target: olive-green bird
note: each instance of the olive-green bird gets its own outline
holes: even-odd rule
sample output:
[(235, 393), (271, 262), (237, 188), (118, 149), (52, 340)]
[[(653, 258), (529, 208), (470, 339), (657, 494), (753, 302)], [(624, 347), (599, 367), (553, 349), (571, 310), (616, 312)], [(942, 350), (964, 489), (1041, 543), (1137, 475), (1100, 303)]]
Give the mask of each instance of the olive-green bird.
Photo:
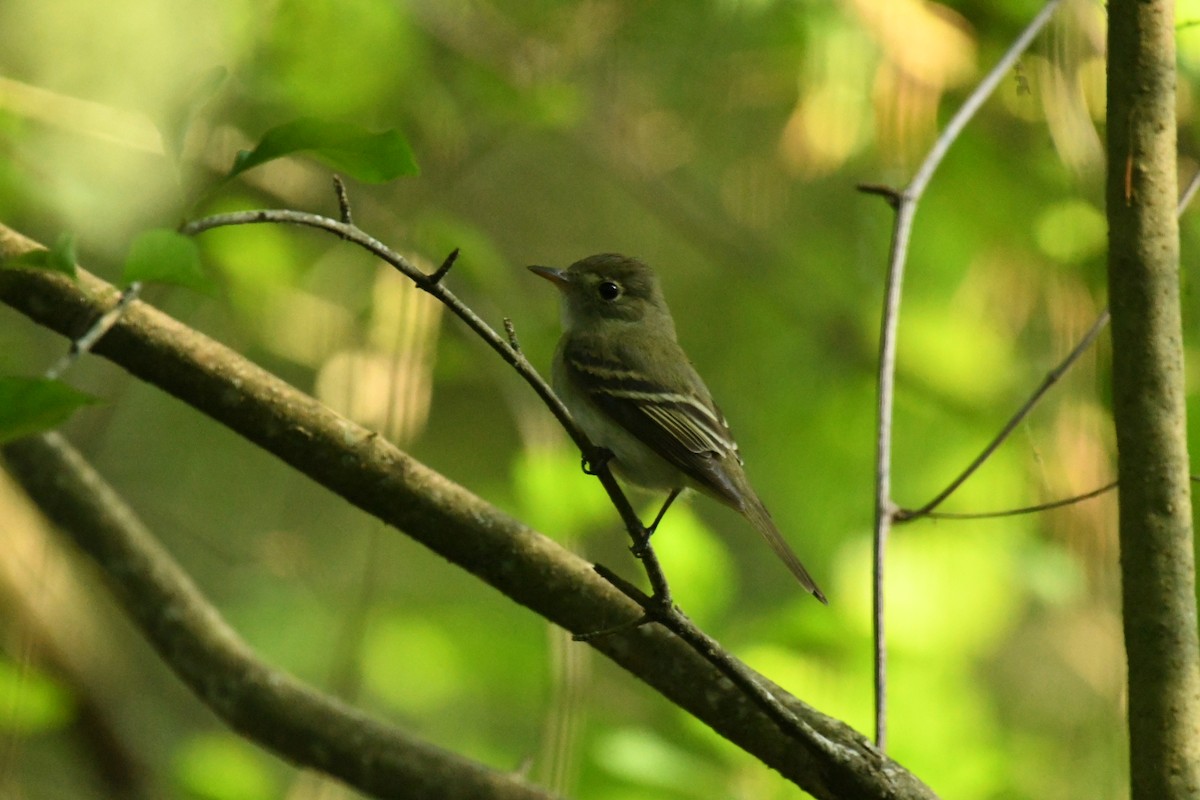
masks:
[(750, 521), (804, 587), (823, 603), (829, 602), (785, 540), (746, 477), (736, 443), (723, 416), (677, 340), (675, 326), (653, 271), (640, 260), (616, 254), (598, 254), (578, 261), (565, 270), (533, 265), (530, 270), (554, 283), (561, 293), (563, 333), (553, 361), (553, 388), (593, 443), (612, 452), (615, 472), (635, 485), (670, 493), (654, 525), (684, 488), (694, 488), (737, 510)]

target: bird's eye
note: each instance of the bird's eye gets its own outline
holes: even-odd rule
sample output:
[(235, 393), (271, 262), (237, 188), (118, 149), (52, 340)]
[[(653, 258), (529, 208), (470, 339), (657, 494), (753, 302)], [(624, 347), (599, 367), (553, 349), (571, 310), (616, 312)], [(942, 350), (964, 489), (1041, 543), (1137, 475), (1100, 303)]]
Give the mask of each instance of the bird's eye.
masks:
[(620, 295), (621, 291), (620, 287), (617, 283), (610, 281), (604, 281), (599, 284), (597, 288), (599, 295), (603, 300), (610, 301), (614, 300)]

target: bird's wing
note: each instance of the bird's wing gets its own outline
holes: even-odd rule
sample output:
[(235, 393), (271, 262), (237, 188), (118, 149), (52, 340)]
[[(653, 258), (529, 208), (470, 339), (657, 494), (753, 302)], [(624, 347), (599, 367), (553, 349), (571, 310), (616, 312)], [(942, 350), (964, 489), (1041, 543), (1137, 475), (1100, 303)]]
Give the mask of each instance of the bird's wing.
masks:
[(714, 496), (740, 510), (745, 500), (737, 445), (722, 414), (712, 401), (707, 388), (694, 372), (681, 352), (676, 361), (679, 369), (664, 375), (659, 368), (652, 379), (639, 351), (619, 350), (606, 358), (584, 343), (564, 348), (563, 365), (574, 386), (583, 391), (595, 406)]
[[(807, 590), (824, 603), (828, 601), (780, 532), (745, 477), (737, 445), (722, 414), (680, 350), (673, 361), (679, 369), (664, 374), (661, 368), (651, 371), (636, 351), (606, 348), (612, 354), (606, 357), (585, 342), (568, 342), (563, 351), (563, 366), (570, 381), (600, 410), (690, 477), (700, 488), (744, 514)], [(653, 372), (654, 380), (645, 377)]]

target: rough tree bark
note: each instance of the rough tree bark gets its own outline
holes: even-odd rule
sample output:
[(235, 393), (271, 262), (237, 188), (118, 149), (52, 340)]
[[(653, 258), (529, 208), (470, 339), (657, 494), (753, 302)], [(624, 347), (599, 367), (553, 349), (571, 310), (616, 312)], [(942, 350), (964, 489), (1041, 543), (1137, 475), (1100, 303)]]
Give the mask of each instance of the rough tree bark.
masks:
[[(391, 524), (549, 620), (575, 632), (595, 631), (636, 617), (640, 609), (592, 570), (592, 566), (415, 460), (386, 441), (350, 422), (228, 349), (140, 301), (135, 303), (93, 349), (142, 379), (173, 394), (313, 478), (357, 506)], [(936, 796), (917, 777), (876, 750), (863, 735), (809, 707), (760, 676), (760, 682), (805, 723), (811, 735), (804, 741), (786, 734), (690, 647), (655, 624), (592, 640), (590, 645), (813, 795), (826, 800), (923, 800)], [(115, 302), (117, 290), (80, 269), (78, 282), (45, 270), (0, 269), (0, 300), (64, 335), (76, 337)], [(30, 250), (35, 244), (0, 224), (0, 258)]]
[(1113, 0), (1109, 3), (1108, 144), (1107, 212), (1109, 224), (1109, 288), (1113, 345), (1113, 399), (1120, 486), (1120, 539), (1124, 629), (1128, 666), (1131, 796), (1133, 800), (1177, 800), (1200, 797), (1200, 656), (1198, 652), (1192, 519), (1189, 477), (1179, 283), (1176, 158), (1174, 0)]

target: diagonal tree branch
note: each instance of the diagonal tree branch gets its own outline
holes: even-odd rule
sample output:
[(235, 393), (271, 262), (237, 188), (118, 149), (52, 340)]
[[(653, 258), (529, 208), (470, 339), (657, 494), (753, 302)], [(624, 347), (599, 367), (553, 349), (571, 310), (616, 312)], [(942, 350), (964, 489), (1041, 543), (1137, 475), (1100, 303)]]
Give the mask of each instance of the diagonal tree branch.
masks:
[[(906, 522), (928, 516), (982, 466), (1035, 407), (1042, 398), (1092, 345), (1109, 322), (1109, 311), (1105, 309), (1082, 338), (1061, 363), (1049, 372), (1034, 391), (974, 460), (940, 492), (933, 498), (917, 509), (911, 510), (903, 509), (896, 512), (895, 522)], [(1044, 508), (1054, 508), (1057, 504), (1047, 504)], [(940, 518), (949, 518), (948, 514)]]
[[(362, 509), (385, 521), (549, 620), (577, 634), (602, 629), (637, 616), (639, 608), (579, 558), (416, 461), (391, 444), (343, 418), (228, 349), (141, 302), (135, 302), (93, 350), (139, 377), (166, 390), (273, 454)], [(882, 755), (860, 733), (816, 711), (756, 674), (756, 681), (804, 724), (789, 736), (746, 695), (723, 681), (721, 673), (686, 643), (656, 624), (599, 638), (588, 644), (818, 798), (930, 798), (934, 795), (916, 777)], [(117, 290), (80, 269), (79, 284), (47, 271), (0, 270), (0, 300), (66, 336), (76, 336), (117, 301)], [(17, 254), (35, 245), (0, 225), (0, 256)]]
[(404, 787), (404, 797), (437, 800), (491, 798), (499, 800), (549, 800), (553, 796), (515, 776), (492, 769), (426, 743), (371, 718), (261, 662), (219, 615), (123, 501), (60, 435), (53, 433), (14, 441), (1, 448), (7, 467), (34, 500), (106, 573), (114, 593), (154, 647), (198, 697), (233, 728), (301, 766), (318, 769), (376, 797), (397, 797), (397, 787)]
[[(897, 523), (913, 521), (925, 517), (943, 519), (966, 519), (993, 518), (1031, 513), (1052, 509), (1093, 498), (1116, 487), (1115, 481), (1097, 489), (1080, 495), (1027, 507), (996, 512), (972, 513), (939, 513), (934, 510), (951, 495), (990, 457), (1033, 409), (1046, 393), (1095, 342), (1099, 334), (1110, 322), (1110, 312), (1106, 306), (1082, 338), (1060, 363), (1050, 371), (1022, 405), (974, 460), (941, 491), (917, 509), (898, 508), (892, 520)], [(1200, 170), (1196, 170), (1181, 194), (1176, 207), (1176, 219), (1182, 216), (1200, 188)], [(864, 187), (864, 192), (888, 194), (889, 190), (879, 187)]]
[[(1078, 496), (1018, 509), (974, 514), (952, 513), (936, 513), (935, 509), (960, 487), (999, 447), (1048, 391), (1095, 342), (1099, 334), (1110, 322), (1110, 313), (1107, 306), (1077, 344), (1060, 363), (1049, 372), (1028, 398), (976, 458), (939, 493), (917, 509), (897, 509), (893, 522), (908, 522), (924, 517), (947, 519), (992, 518), (1029, 513), (1056, 508), (1091, 498), (1115, 488), (1116, 482)], [(1181, 194), (1176, 207), (1176, 219), (1182, 216), (1200, 188), (1200, 170), (1197, 170)], [(867, 192), (880, 193), (879, 187), (867, 187)]]

